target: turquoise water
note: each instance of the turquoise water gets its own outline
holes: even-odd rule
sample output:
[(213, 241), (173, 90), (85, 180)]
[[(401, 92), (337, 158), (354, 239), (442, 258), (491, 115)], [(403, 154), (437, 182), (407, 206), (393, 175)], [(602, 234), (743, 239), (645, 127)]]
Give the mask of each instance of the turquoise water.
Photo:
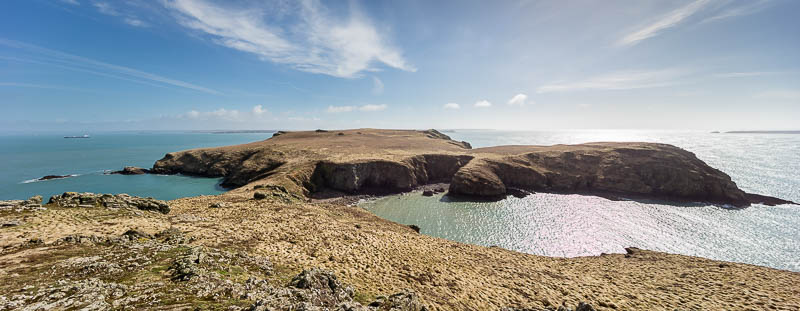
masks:
[[(271, 137), (271, 133), (247, 133), (225, 134), (197, 133), (106, 133), (93, 135), (88, 139), (64, 139), (62, 135), (32, 135), (0, 136), (0, 199), (22, 199), (39, 194), (47, 198), (52, 195), (69, 191), (104, 193), (126, 193), (139, 196), (149, 196), (166, 200), (189, 196), (223, 193), (225, 189), (218, 187), (219, 179), (182, 176), (144, 175), (130, 176), (102, 174), (107, 170), (118, 170), (127, 165), (149, 168), (166, 153), (187, 149), (238, 144), (262, 140)], [(43, 181), (34, 180), (45, 175), (77, 175), (69, 178)]]
[[(445, 196), (424, 197), (419, 192), (362, 202), (361, 206), (384, 218), (401, 223), (419, 225), (422, 233), (461, 242), (498, 247), (539, 255), (571, 257), (624, 252), (624, 247), (632, 246), (659, 251), (753, 264), (800, 272), (800, 208), (797, 204), (771, 207), (758, 205), (738, 210), (700, 204), (677, 205), (655, 201), (614, 201), (592, 196), (538, 193), (522, 199), (510, 197), (498, 202), (457, 202)], [(476, 147), (510, 144), (533, 144), (544, 145), (598, 141), (644, 141), (670, 143), (691, 151), (711, 165), (729, 174), (736, 183), (746, 191), (769, 195), (800, 202), (800, 135), (758, 134), (716, 134), (693, 132), (593, 131), (535, 132), (458, 131), (447, 134), (455, 139), (469, 141)]]

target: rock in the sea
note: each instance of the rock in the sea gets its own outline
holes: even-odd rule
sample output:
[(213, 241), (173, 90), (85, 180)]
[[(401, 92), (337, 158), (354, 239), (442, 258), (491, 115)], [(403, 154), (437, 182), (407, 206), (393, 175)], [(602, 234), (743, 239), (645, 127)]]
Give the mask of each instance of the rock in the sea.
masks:
[(65, 178), (72, 177), (72, 175), (47, 175), (38, 179), (39, 181), (43, 181), (55, 179), (61, 179)]
[(434, 191), (432, 190), (424, 190), (422, 193), (423, 196), (432, 196), (434, 195)]
[(416, 233), (420, 233), (421, 228), (419, 226), (415, 225), (411, 224), (413, 225), (409, 225), (407, 226), (416, 232)]
[(150, 211), (157, 211), (166, 214), (170, 212), (170, 207), (166, 202), (152, 198), (145, 198), (132, 196), (125, 194), (120, 194), (116, 195), (108, 194), (81, 193), (73, 192), (66, 192), (60, 195), (56, 195), (51, 197), (48, 203), (62, 207), (95, 207), (118, 208), (131, 208)]
[(139, 175), (151, 173), (149, 169), (131, 166), (125, 166), (122, 170), (116, 171), (111, 172), (110, 174), (132, 175)]

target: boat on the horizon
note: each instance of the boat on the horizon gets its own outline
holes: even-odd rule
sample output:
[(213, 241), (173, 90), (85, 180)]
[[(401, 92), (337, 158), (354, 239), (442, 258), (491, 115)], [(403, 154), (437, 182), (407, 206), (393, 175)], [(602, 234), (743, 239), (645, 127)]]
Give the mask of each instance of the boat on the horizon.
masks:
[(83, 134), (85, 135), (77, 136), (64, 136), (64, 138), (89, 138), (91, 137), (87, 134)]

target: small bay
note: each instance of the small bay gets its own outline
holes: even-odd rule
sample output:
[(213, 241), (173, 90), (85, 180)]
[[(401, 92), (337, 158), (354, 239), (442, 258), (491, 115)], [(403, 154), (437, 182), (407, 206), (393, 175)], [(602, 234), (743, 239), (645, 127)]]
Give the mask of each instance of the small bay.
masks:
[[(527, 253), (550, 256), (574, 257), (624, 252), (626, 246), (721, 260), (753, 264), (800, 272), (800, 261), (796, 254), (800, 253), (800, 205), (770, 206), (756, 205), (743, 209), (732, 209), (704, 204), (677, 204), (655, 201), (615, 201), (593, 196), (539, 193), (523, 198), (510, 197), (496, 202), (467, 202), (454, 200), (442, 195), (426, 197), (417, 192), (381, 198), (359, 205), (381, 217), (400, 223), (419, 225), (422, 233), (451, 240), (487, 246), (495, 246)], [(730, 175), (737, 184), (746, 191), (800, 201), (800, 135), (782, 134), (715, 134), (699, 132), (633, 131), (567, 131), (545, 132), (456, 131), (446, 133), (455, 139), (468, 141), (475, 147), (516, 144), (536, 145), (569, 144), (602, 141), (637, 141), (669, 143), (693, 152), (702, 160)]]

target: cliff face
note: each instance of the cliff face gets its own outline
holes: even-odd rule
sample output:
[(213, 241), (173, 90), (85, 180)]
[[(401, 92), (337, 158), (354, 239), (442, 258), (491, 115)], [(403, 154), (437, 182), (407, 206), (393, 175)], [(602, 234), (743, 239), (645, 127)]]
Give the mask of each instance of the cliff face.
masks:
[[(452, 181), (450, 191), (457, 194), (485, 196), (502, 195), (511, 187), (534, 191), (579, 192), (603, 192), (660, 198), (734, 204), (740, 206), (749, 204), (746, 194), (724, 173), (709, 166), (690, 152), (670, 145), (645, 143), (595, 143), (570, 146), (555, 146), (548, 148), (534, 148), (528, 152), (484, 159), (472, 162), (457, 172)], [(502, 152), (501, 148), (490, 148), (487, 152)]]
[(251, 183), (278, 185), (296, 194), (305, 195), (326, 188), (350, 193), (406, 191), (425, 184), (439, 182), (450, 183), (449, 194), (487, 198), (501, 198), (514, 189), (577, 193), (605, 193), (685, 201), (699, 201), (746, 206), (752, 203), (781, 204), (791, 202), (769, 197), (748, 194), (738, 188), (728, 175), (707, 165), (690, 152), (670, 145), (650, 143), (595, 143), (576, 145), (534, 146), (507, 146), (473, 149), (465, 142), (457, 142), (436, 131), (409, 131), (360, 129), (343, 131), (286, 132), (265, 141), (237, 146), (182, 151), (168, 154), (154, 164), (153, 173), (224, 177), (223, 186), (238, 187)]

